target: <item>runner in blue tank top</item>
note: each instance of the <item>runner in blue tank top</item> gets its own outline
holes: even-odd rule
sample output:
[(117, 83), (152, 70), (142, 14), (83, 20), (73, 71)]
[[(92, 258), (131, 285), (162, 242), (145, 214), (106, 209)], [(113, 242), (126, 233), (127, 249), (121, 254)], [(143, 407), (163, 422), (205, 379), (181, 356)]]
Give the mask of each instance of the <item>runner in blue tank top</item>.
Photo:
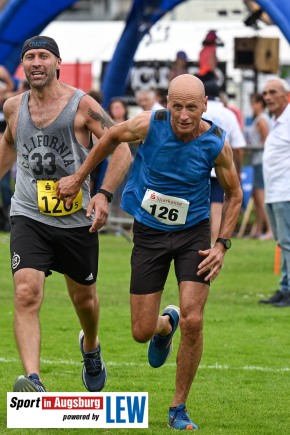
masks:
[[(225, 141), (225, 133), (221, 128), (201, 118), (207, 107), (204, 85), (198, 78), (184, 73), (171, 81), (168, 92), (168, 108), (154, 112), (146, 111), (123, 123), (113, 127), (104, 135), (75, 174), (60, 180), (58, 194), (60, 198), (71, 195), (68, 204), (76, 195), (82, 182), (95, 165), (113, 151), (120, 142), (135, 142), (140, 144), (127, 185), (124, 190), (121, 207), (134, 217), (134, 245), (131, 258), (131, 278), (130, 293), (132, 333), (135, 340), (142, 343), (149, 340), (148, 355), (149, 364), (155, 368), (162, 366), (171, 353), (173, 336), (180, 323), (181, 338), (177, 358), (175, 393), (169, 408), (168, 425), (178, 430), (197, 429), (197, 425), (189, 418), (186, 408), (186, 401), (202, 355), (203, 339), (203, 314), (211, 280), (215, 279), (221, 270), (225, 254), (231, 245), (230, 238), (238, 219), (242, 198), (242, 192), (234, 164), (230, 144)], [(222, 220), (218, 237), (212, 249), (210, 243), (209, 210), (210, 204), (210, 173), (213, 166), (216, 171), (217, 177), (225, 192)], [(179, 307), (169, 304), (159, 316), (162, 294), (172, 259), (174, 264), (179, 290)], [(96, 231), (101, 224), (95, 219), (90, 231)], [(95, 206), (92, 201), (88, 208), (89, 215)]]

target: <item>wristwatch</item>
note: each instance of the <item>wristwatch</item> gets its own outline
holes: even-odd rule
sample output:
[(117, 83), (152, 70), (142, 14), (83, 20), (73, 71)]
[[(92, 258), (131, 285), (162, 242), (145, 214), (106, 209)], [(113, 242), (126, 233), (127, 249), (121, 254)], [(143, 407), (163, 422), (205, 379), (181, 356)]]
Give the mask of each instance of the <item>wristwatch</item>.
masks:
[(222, 243), (220, 244), (224, 244), (223, 245), (225, 249), (230, 249), (231, 245), (231, 241), (230, 239), (218, 238), (217, 237), (216, 242)]
[(97, 192), (97, 193), (101, 193), (105, 195), (107, 198), (109, 203), (111, 203), (113, 200), (113, 194), (110, 192), (104, 189), (100, 188)]

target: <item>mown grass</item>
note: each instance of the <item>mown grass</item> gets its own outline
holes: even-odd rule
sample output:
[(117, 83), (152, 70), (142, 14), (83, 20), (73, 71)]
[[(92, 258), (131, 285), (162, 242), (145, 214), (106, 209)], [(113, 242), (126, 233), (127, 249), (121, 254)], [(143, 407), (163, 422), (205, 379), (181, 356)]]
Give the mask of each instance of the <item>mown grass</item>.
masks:
[[(270, 241), (242, 240), (234, 239), (232, 248), (227, 255), (224, 268), (212, 286), (206, 307), (204, 333), (204, 352), (200, 367), (187, 402), (190, 415), (199, 425), (199, 432), (208, 435), (222, 434), (229, 435), (260, 435), (268, 434), (283, 435), (290, 433), (289, 394), (289, 374), (290, 368), (289, 345), (289, 308), (278, 308), (258, 304), (259, 297), (270, 295), (277, 287), (279, 279), (273, 272), (275, 243)], [(9, 247), (9, 235), (1, 233), (0, 238), (0, 302), (1, 308), (0, 325), (1, 335), (0, 358), (0, 434), (54, 434), (97, 433), (102, 435), (111, 433), (126, 434), (154, 434), (170, 433), (170, 429), (166, 427), (167, 411), (174, 391), (175, 357), (180, 335), (176, 333), (173, 355), (165, 366), (155, 371), (147, 365), (147, 345), (136, 344), (131, 337), (129, 298), (130, 258), (131, 244), (123, 238), (104, 234), (100, 235), (100, 262), (98, 287), (101, 303), (100, 337), (103, 357), (107, 364), (108, 380), (105, 391), (149, 391), (149, 429), (6, 429), (6, 392), (11, 391), (14, 380), (22, 371), (13, 336), (13, 287), (10, 270)], [(84, 391), (81, 380), (81, 357), (78, 347), (79, 324), (67, 294), (62, 276), (55, 273), (46, 280), (45, 297), (41, 313), (42, 331), (42, 377), (48, 391)], [(178, 292), (172, 269), (165, 289), (162, 306), (169, 303), (178, 304)]]

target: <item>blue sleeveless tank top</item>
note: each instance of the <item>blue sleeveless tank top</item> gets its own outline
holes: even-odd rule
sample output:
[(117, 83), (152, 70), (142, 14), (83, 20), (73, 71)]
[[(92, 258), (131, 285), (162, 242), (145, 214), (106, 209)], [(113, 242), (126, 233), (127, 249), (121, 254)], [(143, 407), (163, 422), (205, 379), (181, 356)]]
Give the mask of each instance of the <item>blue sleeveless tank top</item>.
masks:
[[(214, 165), (214, 161), (223, 148), (226, 132), (208, 120), (211, 125), (210, 129), (199, 137), (189, 142), (184, 143), (175, 136), (170, 123), (170, 111), (164, 110), (153, 111), (147, 136), (145, 140), (139, 147), (129, 178), (122, 195), (121, 208), (132, 216), (139, 222), (156, 229), (166, 231), (174, 231), (192, 226), (209, 217), (210, 211), (210, 172)], [(141, 207), (142, 200), (148, 188), (159, 193), (184, 199), (190, 202), (185, 224), (180, 225), (168, 225), (161, 222)]]

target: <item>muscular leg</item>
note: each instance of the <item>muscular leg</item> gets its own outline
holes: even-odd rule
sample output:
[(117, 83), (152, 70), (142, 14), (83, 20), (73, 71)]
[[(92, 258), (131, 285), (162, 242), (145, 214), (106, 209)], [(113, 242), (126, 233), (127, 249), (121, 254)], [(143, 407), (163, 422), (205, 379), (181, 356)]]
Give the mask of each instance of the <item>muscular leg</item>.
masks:
[(94, 284), (88, 286), (77, 283), (66, 275), (65, 277), (69, 294), (74, 306), (84, 333), (84, 351), (87, 352), (94, 351), (99, 343), (96, 338), (98, 330), (99, 312), (99, 299), (96, 293), (96, 285)]
[(14, 332), (19, 352), (26, 375), (33, 373), (40, 374), (40, 355), (41, 335), (39, 317), (39, 312), (43, 298), (43, 292), (45, 276), (43, 272), (29, 268), (25, 268), (17, 271), (14, 275), (14, 286), (15, 290), (14, 297), (15, 312), (14, 317)]
[(141, 295), (131, 294), (130, 297), (132, 330), (133, 338), (138, 342), (146, 342), (151, 339), (154, 334), (167, 335), (173, 330), (169, 320), (169, 316), (160, 316), (159, 313), (162, 291), (156, 293), (145, 295)]
[(177, 358), (176, 383), (176, 391), (171, 406), (174, 407), (186, 402), (190, 389), (199, 365), (202, 354), (203, 346), (203, 317), (204, 307), (208, 294), (209, 286), (201, 283), (185, 281), (180, 283), (180, 324), (181, 338)]

